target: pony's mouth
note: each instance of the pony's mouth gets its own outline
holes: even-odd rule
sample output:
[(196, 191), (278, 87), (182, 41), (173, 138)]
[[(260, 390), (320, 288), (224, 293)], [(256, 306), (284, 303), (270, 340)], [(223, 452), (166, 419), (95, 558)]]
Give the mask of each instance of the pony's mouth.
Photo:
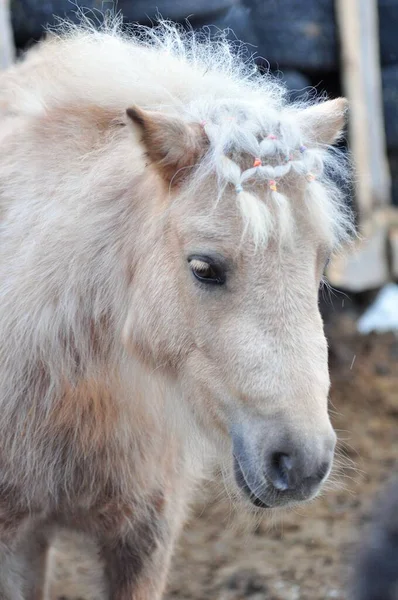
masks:
[(238, 460), (234, 454), (234, 473), (236, 482), (238, 486), (244, 493), (249, 499), (253, 505), (259, 508), (266, 509), (271, 507), (260, 499), (252, 490), (247, 482)]

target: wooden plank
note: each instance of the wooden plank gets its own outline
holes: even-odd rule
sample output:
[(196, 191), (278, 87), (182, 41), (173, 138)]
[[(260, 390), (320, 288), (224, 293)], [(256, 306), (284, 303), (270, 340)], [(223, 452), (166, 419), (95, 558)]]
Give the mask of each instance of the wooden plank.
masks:
[(375, 210), (369, 219), (362, 223), (362, 236), (354, 246), (351, 252), (336, 256), (328, 268), (326, 274), (332, 285), (351, 292), (360, 292), (366, 290), (379, 288), (392, 279), (398, 279), (398, 209), (392, 206)]
[(360, 292), (381, 287), (389, 280), (389, 268), (386, 251), (386, 242), (388, 231), (388, 215), (382, 210), (372, 214), (371, 218), (362, 222), (362, 237), (350, 252), (335, 256), (326, 273), (328, 279), (332, 285), (344, 290), (352, 292)]
[(380, 58), (379, 54), (378, 13), (377, 0), (336, 0), (335, 4), (341, 49), (341, 67), (344, 92), (350, 103), (349, 130), (349, 142), (355, 169), (355, 197), (361, 238), (350, 255), (345, 257), (339, 256), (332, 261), (327, 273), (332, 285), (356, 292), (379, 287), (385, 284), (391, 276), (388, 252), (389, 220), (391, 203), (391, 180), (387, 158), (383, 112)]
[(391, 269), (391, 273), (394, 280), (398, 281), (398, 210), (397, 213), (397, 220), (396, 224), (391, 226), (389, 232), (389, 246)]
[(0, 0), (0, 70), (5, 69), (11, 65), (15, 58), (15, 52), (13, 34), (11, 24), (9, 0)]
[(383, 114), (378, 25), (378, 13), (377, 0), (336, 0), (336, 10), (340, 39), (342, 76), (344, 92), (350, 103), (350, 114), (349, 123), (350, 145), (356, 170), (356, 198), (360, 223), (368, 218), (376, 206), (391, 204), (391, 182), (387, 158)]

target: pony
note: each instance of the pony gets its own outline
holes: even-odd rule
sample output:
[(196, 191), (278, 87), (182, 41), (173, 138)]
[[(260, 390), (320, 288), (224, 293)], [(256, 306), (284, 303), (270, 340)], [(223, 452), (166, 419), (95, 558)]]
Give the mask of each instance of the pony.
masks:
[(162, 21), (152, 29), (138, 26), (126, 31), (115, 20), (100, 27), (63, 25), (0, 77), (0, 597), (4, 600), (33, 600), (41, 597), (46, 550), (55, 527), (68, 528), (93, 539), (105, 569), (109, 598), (116, 600), (156, 600), (162, 596), (175, 541), (200, 484), (219, 465), (234, 497), (257, 512), (301, 503), (316, 496), (331, 470), (336, 439), (328, 414), (329, 379), (326, 343), (317, 292), (330, 254), (350, 238), (353, 226), (340, 183), (348, 178), (346, 161), (333, 146), (343, 133), (347, 108), (345, 99), (290, 104), (283, 86), (269, 75), (259, 75), (255, 62), (221, 35), (215, 39)]

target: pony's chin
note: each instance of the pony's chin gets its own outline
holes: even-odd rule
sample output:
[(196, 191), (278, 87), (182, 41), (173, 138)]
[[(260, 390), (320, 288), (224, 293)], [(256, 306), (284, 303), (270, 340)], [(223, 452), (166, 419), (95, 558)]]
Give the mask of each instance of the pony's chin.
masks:
[(239, 488), (250, 501), (256, 508), (264, 509), (268, 509), (272, 508), (272, 507), (259, 498), (256, 494), (254, 494), (247, 482), (243, 472), (238, 461), (234, 455), (234, 470), (235, 480)]

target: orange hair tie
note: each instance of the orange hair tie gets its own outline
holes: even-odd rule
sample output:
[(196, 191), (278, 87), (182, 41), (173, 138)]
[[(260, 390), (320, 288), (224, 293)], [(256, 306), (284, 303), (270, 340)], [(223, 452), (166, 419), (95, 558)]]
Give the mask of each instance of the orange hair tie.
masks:
[(260, 158), (256, 157), (254, 161), (253, 167), (257, 167), (262, 166), (262, 162)]

